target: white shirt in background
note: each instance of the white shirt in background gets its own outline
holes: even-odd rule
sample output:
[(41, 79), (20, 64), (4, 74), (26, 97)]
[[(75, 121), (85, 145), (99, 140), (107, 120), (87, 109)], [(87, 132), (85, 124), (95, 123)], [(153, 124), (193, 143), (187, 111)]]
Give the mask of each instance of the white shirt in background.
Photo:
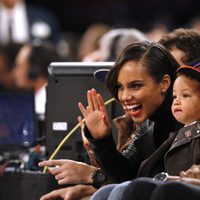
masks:
[(38, 116), (41, 120), (44, 120), (45, 116), (45, 112), (46, 100), (46, 84), (44, 84), (35, 94), (35, 111)]
[(27, 42), (29, 39), (29, 35), (28, 20), (25, 5), (21, 2), (20, 2), (11, 10), (2, 5), (0, 5), (0, 42), (1, 44), (5, 44), (9, 42), (9, 23), (10, 17), (12, 20), (12, 40), (13, 42), (22, 43)]

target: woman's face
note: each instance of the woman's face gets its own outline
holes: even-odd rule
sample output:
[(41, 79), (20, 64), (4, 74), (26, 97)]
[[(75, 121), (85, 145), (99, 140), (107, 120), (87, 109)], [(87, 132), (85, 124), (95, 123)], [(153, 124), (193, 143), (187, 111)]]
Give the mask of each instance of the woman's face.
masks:
[(125, 111), (131, 115), (134, 122), (138, 123), (142, 123), (154, 113), (158, 108), (164, 100), (164, 96), (162, 93), (163, 87), (163, 83), (156, 83), (145, 67), (142, 66), (141, 62), (129, 61), (124, 63), (121, 69), (120, 69), (117, 81), (118, 81), (118, 98), (122, 105)]

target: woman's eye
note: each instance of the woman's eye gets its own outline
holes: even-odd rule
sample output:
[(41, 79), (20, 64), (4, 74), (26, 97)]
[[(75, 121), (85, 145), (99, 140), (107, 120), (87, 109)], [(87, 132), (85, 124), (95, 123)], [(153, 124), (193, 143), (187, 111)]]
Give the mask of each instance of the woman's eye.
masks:
[(173, 100), (177, 98), (176, 94), (175, 96), (174, 94), (172, 97)]
[(118, 90), (122, 90), (123, 88), (123, 86), (118, 84), (117, 86)]
[(131, 88), (136, 89), (140, 89), (142, 85), (140, 84), (133, 84), (132, 83)]

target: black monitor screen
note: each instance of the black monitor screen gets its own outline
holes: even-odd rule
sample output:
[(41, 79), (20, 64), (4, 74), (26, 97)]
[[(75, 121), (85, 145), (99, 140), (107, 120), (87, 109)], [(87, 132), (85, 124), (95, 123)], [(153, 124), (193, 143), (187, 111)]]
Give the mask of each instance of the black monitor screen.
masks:
[[(50, 155), (53, 152), (60, 142), (75, 126), (78, 122), (77, 118), (81, 113), (78, 107), (78, 102), (82, 102), (86, 106), (86, 94), (88, 89), (95, 88), (103, 97), (105, 101), (112, 97), (106, 88), (105, 84), (96, 79), (93, 74), (97, 70), (103, 68), (108, 68), (112, 67), (114, 63), (110, 62), (94, 62), (89, 63), (81, 62), (65, 62), (63, 63), (52, 63), (49, 67), (49, 72), (47, 92), (46, 122), (47, 146), (47, 150)], [(69, 140), (61, 149), (57, 155), (57, 158), (67, 158), (74, 159), (78, 160), (80, 156), (77, 152), (81, 152), (81, 143), (80, 128)], [(115, 106), (115, 102), (111, 104), (106, 107), (111, 118), (115, 116), (116, 107)]]
[(32, 92), (31, 94), (27, 92), (23, 92), (19, 91), (21, 92), (6, 92), (0, 93), (0, 151), (10, 150), (14, 150), (19, 148), (28, 147), (32, 146), (35, 142), (36, 138), (36, 128), (34, 106), (34, 98)]

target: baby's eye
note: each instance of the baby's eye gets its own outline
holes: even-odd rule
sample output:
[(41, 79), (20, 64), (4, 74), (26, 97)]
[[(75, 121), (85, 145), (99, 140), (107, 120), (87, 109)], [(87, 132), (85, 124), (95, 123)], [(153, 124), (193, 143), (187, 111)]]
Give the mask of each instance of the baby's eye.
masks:
[(188, 94), (183, 94), (183, 97), (186, 98), (190, 97), (190, 95)]

